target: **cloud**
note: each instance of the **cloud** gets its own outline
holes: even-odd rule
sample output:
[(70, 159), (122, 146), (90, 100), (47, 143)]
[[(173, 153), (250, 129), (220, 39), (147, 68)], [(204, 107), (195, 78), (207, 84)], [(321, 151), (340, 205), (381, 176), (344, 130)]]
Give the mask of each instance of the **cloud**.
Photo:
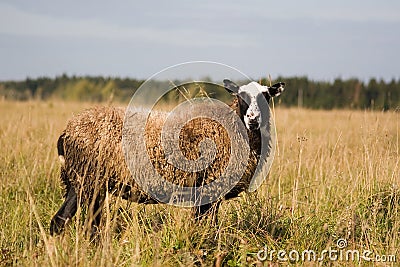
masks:
[(129, 27), (116, 25), (98, 18), (94, 19), (57, 17), (41, 14), (36, 14), (21, 10), (9, 5), (0, 3), (0, 34), (6, 34), (26, 36), (55, 37), (84, 38), (97, 38), (118, 41), (134, 42), (155, 43), (180, 46), (200, 47), (225, 46), (234, 47), (249, 46), (244, 35), (232, 33), (223, 35), (216, 32), (205, 31), (200, 29), (147, 27), (145, 26), (138, 27), (132, 26)]
[(273, 2), (261, 0), (256, 0), (245, 4), (244, 2), (232, 1), (222, 3), (218, 1), (219, 4), (215, 7), (221, 10), (225, 10), (225, 14), (229, 14), (233, 17), (255, 18), (266, 17), (273, 20), (300, 20), (307, 19), (311, 20), (332, 21), (367, 22), (400, 22), (400, 3), (396, 0), (388, 0), (380, 2), (373, 0), (344, 0), (328, 1), (314, 0), (292, 1), (277, 1)]

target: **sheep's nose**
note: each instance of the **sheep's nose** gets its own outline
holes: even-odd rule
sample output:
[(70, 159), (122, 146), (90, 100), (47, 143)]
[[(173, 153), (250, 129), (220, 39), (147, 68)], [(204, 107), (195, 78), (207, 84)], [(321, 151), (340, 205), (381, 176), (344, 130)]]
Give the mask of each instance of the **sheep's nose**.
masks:
[(257, 119), (255, 118), (253, 118), (249, 120), (249, 124), (256, 124), (257, 123)]

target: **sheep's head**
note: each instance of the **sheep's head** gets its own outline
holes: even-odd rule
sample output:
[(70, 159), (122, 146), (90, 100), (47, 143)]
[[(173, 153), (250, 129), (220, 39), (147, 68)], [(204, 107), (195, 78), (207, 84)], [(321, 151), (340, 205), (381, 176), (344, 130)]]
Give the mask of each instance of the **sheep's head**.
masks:
[(244, 123), (247, 129), (254, 131), (259, 129), (261, 124), (262, 124), (261, 111), (260, 109), (263, 98), (269, 103), (272, 97), (279, 96), (283, 91), (286, 83), (280, 82), (275, 84), (271, 86), (262, 86), (256, 82), (252, 82), (246, 85), (240, 86), (237, 85), (233, 82), (227, 79), (226, 78), (223, 82), (226, 90), (231, 94), (237, 97), (238, 103), (238, 114)]

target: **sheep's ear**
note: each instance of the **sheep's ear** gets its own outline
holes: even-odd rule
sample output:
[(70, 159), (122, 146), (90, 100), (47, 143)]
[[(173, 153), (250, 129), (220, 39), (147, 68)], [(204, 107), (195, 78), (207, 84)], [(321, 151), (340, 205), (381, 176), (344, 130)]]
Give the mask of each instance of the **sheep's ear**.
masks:
[(228, 79), (224, 79), (223, 81), (225, 89), (231, 94), (233, 95), (237, 95), (239, 90), (239, 86), (237, 85), (233, 82)]
[(284, 91), (285, 87), (285, 83), (284, 82), (280, 82), (275, 84), (270, 87), (266, 86), (264, 86), (263, 93), (268, 93), (270, 97), (274, 97), (278, 96)]

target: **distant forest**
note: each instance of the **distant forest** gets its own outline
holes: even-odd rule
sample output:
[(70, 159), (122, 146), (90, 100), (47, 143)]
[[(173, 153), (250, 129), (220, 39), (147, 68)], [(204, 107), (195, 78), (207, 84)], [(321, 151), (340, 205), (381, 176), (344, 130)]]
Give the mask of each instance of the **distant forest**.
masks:
[[(273, 81), (282, 81), (286, 82), (286, 90), (283, 96), (277, 102), (278, 105), (289, 107), (302, 107), (316, 109), (359, 109), (390, 110), (400, 111), (400, 80), (394, 80), (387, 82), (381, 80), (371, 79), (367, 82), (363, 82), (357, 79), (346, 79), (348, 80), (337, 79), (332, 82), (310, 80), (306, 77), (279, 77)], [(33, 99), (40, 100), (58, 99), (76, 101), (89, 101), (98, 102), (109, 101), (128, 102), (135, 91), (145, 81), (126, 78), (84, 77), (68, 76), (64, 74), (55, 78), (42, 78), (32, 79), (28, 78), (23, 81), (4, 81), (0, 82), (0, 99), (24, 101)], [(270, 83), (266, 79), (262, 79), (261, 83), (265, 85)]]

